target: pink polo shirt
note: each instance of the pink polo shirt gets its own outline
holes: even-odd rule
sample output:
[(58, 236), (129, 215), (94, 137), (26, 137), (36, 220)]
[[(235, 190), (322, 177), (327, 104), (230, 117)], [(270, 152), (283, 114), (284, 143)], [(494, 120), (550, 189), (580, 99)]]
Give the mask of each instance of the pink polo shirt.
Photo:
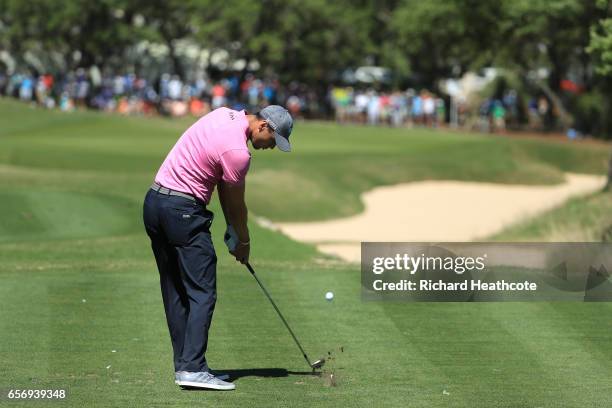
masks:
[(247, 146), (247, 138), (248, 122), (245, 111), (237, 111), (222, 107), (211, 112), (200, 119), (195, 123), (181, 136), (164, 161), (155, 178), (155, 182), (164, 187), (192, 195), (208, 204), (215, 186), (220, 181), (232, 184), (243, 184), (249, 167), (251, 156)]

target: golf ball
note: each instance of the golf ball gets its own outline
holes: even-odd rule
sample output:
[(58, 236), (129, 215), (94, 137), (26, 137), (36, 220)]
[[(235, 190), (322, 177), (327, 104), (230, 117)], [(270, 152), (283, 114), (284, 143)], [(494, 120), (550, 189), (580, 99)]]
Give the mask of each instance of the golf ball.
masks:
[(334, 296), (333, 292), (327, 292), (325, 295), (326, 300), (331, 301), (334, 297)]

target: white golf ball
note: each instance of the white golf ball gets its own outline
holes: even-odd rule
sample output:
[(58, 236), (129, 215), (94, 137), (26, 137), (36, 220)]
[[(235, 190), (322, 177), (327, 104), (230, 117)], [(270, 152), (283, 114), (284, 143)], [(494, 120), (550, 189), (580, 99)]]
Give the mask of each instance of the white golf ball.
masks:
[(334, 296), (333, 292), (327, 292), (325, 295), (326, 300), (331, 301), (334, 297)]

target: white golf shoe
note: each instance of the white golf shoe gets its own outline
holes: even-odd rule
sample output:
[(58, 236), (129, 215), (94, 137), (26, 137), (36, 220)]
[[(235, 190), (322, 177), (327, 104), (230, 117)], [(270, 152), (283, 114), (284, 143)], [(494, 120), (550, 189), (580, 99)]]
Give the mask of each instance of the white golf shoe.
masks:
[(180, 386), (219, 390), (234, 390), (236, 386), (232, 383), (224, 381), (208, 372), (178, 372), (176, 383)]
[[(219, 373), (212, 370), (209, 372), (214, 375), (217, 378), (223, 381), (227, 381), (230, 377), (229, 374), (225, 373)], [(176, 372), (175, 373), (175, 384), (178, 384), (179, 380), (179, 376), (183, 373), (185, 373), (185, 371), (178, 371)]]

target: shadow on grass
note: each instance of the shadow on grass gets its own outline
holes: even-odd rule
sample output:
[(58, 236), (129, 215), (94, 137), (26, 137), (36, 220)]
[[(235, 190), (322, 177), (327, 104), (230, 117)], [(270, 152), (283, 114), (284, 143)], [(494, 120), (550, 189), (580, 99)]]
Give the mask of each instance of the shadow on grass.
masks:
[[(234, 381), (244, 377), (256, 377), (275, 378), (293, 376), (310, 376), (321, 377), (321, 372), (305, 371), (291, 371), (281, 368), (252, 368), (250, 369), (222, 369), (214, 370), (214, 372), (228, 374), (230, 378), (228, 381)], [(216, 391), (214, 390), (193, 387), (183, 386), (182, 389), (188, 391)]]
[(254, 377), (286, 377), (290, 375), (313, 376), (320, 376), (320, 373), (309, 371), (289, 371), (285, 369), (281, 368), (254, 368), (250, 369), (238, 369), (216, 370), (221, 373), (225, 373), (229, 375), (231, 380), (236, 380), (243, 377), (253, 376)]

